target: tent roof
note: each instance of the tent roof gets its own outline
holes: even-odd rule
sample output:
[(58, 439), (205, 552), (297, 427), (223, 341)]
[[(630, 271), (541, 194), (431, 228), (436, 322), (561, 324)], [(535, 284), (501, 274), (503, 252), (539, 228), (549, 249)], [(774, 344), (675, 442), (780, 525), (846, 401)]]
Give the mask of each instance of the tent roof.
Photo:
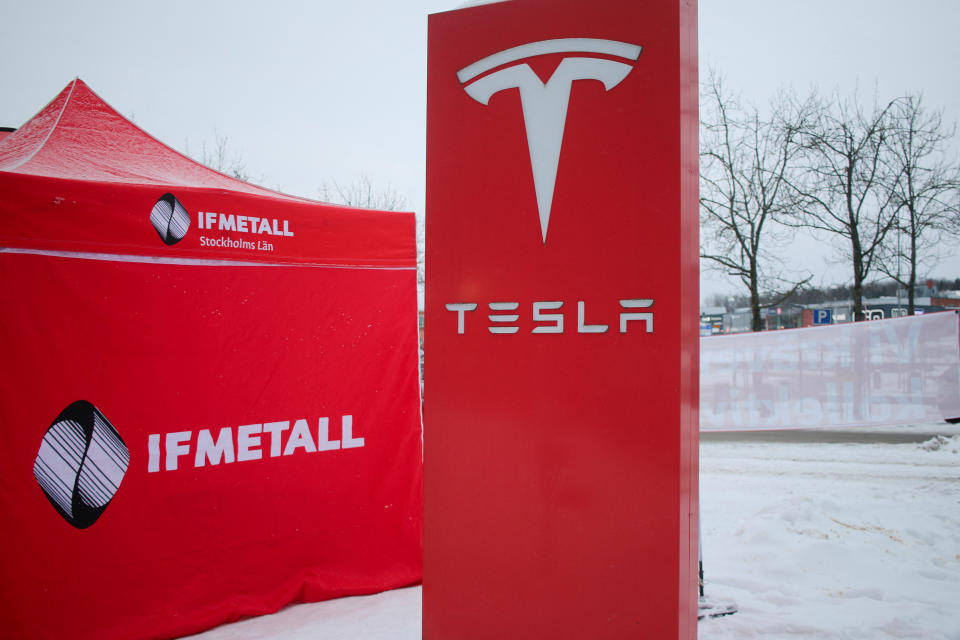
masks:
[[(238, 180), (210, 169), (157, 141), (110, 107), (81, 80), (76, 78), (34, 117), (0, 142), (0, 251), (31, 250), (118, 254), (180, 259), (234, 260), (358, 267), (416, 268), (415, 221), (412, 213), (360, 210), (287, 195)], [(175, 218), (178, 233), (171, 235)]]
[(233, 191), (286, 199), (302, 200), (247, 183), (217, 172), (189, 158), (158, 141), (125, 118), (93, 92), (87, 84), (77, 78), (65, 87), (48, 105), (21, 127), (0, 141), (0, 170), (32, 175), (114, 183), (171, 185), (228, 189)]

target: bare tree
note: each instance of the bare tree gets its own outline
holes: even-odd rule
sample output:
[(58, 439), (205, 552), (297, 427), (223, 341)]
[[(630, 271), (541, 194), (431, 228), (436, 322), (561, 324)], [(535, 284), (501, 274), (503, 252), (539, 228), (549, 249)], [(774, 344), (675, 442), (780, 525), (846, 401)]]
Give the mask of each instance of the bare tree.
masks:
[(388, 211), (405, 210), (408, 206), (406, 199), (388, 184), (384, 187), (375, 187), (371, 179), (363, 172), (359, 178), (348, 184), (344, 185), (335, 181), (325, 182), (319, 187), (320, 197), (325, 201), (357, 208)]
[(748, 290), (754, 331), (762, 330), (762, 309), (778, 305), (808, 282), (810, 278), (789, 280), (781, 277), (783, 264), (771, 251), (781, 240), (778, 219), (790, 210), (792, 193), (787, 184), (788, 176), (794, 169), (795, 140), (805, 117), (805, 107), (788, 114), (786, 110), (787, 102), (782, 99), (773, 104), (773, 118), (762, 120), (757, 109), (744, 107), (733, 97), (725, 93), (720, 78), (712, 71), (701, 92), (700, 204), (702, 237), (701, 258), (710, 261), (714, 268), (737, 277)]
[(890, 104), (865, 112), (856, 99), (842, 100), (838, 97), (828, 102), (820, 101), (814, 117), (809, 119), (801, 132), (802, 164), (800, 179), (791, 184), (799, 199), (802, 225), (831, 234), (841, 239), (840, 246), (844, 256), (849, 259), (853, 277), (852, 301), (855, 320), (863, 320), (863, 286), (876, 267), (886, 236), (895, 223), (897, 206), (892, 192), (888, 187), (896, 178), (889, 175), (891, 167), (884, 162), (884, 155), (891, 132)]
[(916, 287), (919, 269), (929, 269), (937, 258), (936, 249), (943, 234), (949, 233), (958, 216), (958, 190), (960, 186), (960, 168), (946, 157), (946, 147), (956, 128), (944, 128), (942, 111), (927, 112), (923, 105), (921, 96), (908, 95), (896, 101), (890, 111), (892, 126), (886, 140), (887, 147), (886, 158), (891, 170), (887, 174), (894, 179), (890, 187), (896, 214), (894, 224), (897, 241), (887, 240), (879, 257), (879, 269), (908, 291), (908, 315), (914, 315)]
[(247, 171), (246, 164), (241, 154), (232, 152), (229, 147), (229, 141), (227, 135), (221, 135), (215, 128), (212, 149), (208, 149), (206, 141), (202, 145), (200, 162), (205, 165), (219, 172), (245, 182), (251, 182), (251, 176)]

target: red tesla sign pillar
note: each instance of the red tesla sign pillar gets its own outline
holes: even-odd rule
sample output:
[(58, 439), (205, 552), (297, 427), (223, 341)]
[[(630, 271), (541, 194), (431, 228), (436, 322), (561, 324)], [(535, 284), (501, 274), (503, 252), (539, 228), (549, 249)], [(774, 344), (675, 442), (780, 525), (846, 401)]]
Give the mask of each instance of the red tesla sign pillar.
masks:
[(427, 172), (427, 272), (424, 381), (425, 493), (423, 636), (428, 640), (486, 638), (696, 638), (698, 308), (696, 5), (682, 0), (516, 0), (432, 15), (429, 22)]

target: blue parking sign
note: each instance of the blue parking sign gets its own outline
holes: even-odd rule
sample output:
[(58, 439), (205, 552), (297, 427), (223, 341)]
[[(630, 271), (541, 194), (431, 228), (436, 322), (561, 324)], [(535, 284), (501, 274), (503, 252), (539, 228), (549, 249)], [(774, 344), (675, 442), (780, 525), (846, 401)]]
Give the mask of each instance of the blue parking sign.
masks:
[(819, 325), (832, 324), (832, 309), (813, 309), (813, 325)]

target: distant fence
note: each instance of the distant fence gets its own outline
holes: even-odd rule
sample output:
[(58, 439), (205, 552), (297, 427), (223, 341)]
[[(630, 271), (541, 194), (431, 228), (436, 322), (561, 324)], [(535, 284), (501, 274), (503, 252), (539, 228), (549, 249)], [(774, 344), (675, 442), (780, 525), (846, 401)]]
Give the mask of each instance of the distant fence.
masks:
[(701, 338), (700, 346), (700, 431), (754, 430), (903, 424), (960, 417), (960, 325), (956, 311), (910, 317), (800, 329)]

